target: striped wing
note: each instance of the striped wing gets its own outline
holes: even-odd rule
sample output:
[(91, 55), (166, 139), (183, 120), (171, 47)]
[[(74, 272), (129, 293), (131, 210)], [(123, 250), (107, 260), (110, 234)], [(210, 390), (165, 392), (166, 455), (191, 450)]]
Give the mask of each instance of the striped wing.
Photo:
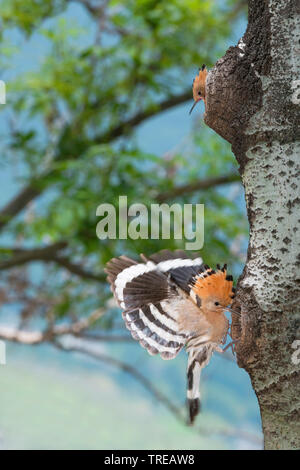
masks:
[(117, 302), (123, 310), (123, 318), (134, 339), (138, 340), (142, 346), (146, 348), (151, 355), (160, 354), (163, 359), (173, 359), (189, 340), (191, 332), (183, 330), (181, 318), (183, 314), (188, 314), (189, 310), (195, 310), (195, 306), (186, 293), (190, 292), (189, 280), (204, 269), (201, 258), (191, 259), (184, 252), (178, 251), (173, 253), (166, 250), (151, 256), (148, 260), (143, 256), (144, 263), (139, 263), (124, 256), (112, 259), (107, 265), (106, 270), (111, 287)]
[(163, 359), (170, 359), (174, 358), (186, 343), (188, 337), (184, 334), (179, 332), (178, 325), (176, 319), (170, 316), (163, 307), (161, 303), (154, 304), (150, 303), (150, 304), (128, 312), (124, 311), (122, 315), (125, 322), (126, 326), (131, 332), (134, 339), (138, 340), (141, 345), (146, 348), (151, 355), (160, 354)]
[(195, 257), (192, 259), (182, 250), (177, 250), (173, 252), (167, 250), (163, 250), (160, 252), (153, 255), (149, 258), (152, 261), (157, 263), (157, 268), (168, 274), (175, 284), (188, 294), (191, 292), (190, 284), (193, 279), (200, 274), (205, 272), (208, 266), (204, 264), (200, 257)]

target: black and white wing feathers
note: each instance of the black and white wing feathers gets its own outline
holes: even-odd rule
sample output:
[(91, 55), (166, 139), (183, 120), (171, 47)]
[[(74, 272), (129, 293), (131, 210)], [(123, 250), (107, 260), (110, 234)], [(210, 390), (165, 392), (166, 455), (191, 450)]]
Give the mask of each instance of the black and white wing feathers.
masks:
[(192, 303), (187, 294), (190, 292), (189, 279), (204, 270), (201, 258), (191, 259), (182, 251), (172, 252), (165, 250), (148, 258), (142, 257), (144, 262), (140, 263), (124, 256), (112, 259), (106, 266), (106, 270), (111, 287), (117, 302), (123, 310), (123, 318), (134, 339), (138, 340), (142, 346), (146, 348), (150, 354), (160, 354), (163, 359), (173, 359), (185, 345), (189, 338), (189, 332), (183, 330), (180, 324), (180, 315), (193, 307)]

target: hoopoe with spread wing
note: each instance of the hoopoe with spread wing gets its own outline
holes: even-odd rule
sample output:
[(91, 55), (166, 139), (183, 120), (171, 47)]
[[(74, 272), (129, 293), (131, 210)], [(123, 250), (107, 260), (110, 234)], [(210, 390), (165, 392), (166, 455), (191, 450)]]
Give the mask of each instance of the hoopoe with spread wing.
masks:
[(206, 105), (206, 81), (208, 72), (206, 68), (205, 64), (203, 64), (201, 69), (199, 69), (199, 73), (195, 78), (193, 81), (193, 95), (194, 103), (191, 109), (189, 113), (190, 115), (197, 103), (203, 100), (205, 105)]
[(115, 298), (123, 311), (122, 315), (126, 325), (133, 337), (152, 355), (159, 354), (164, 359), (173, 359), (184, 346), (188, 354), (187, 381), (187, 395), (190, 423), (193, 422), (200, 409), (200, 395), (199, 390), (201, 368), (207, 365), (214, 351), (223, 352), (220, 345), (225, 343), (229, 327), (229, 322), (225, 315), (225, 310), (230, 310), (230, 306), (234, 297), (233, 281), (232, 276), (227, 274), (227, 268), (225, 264), (222, 269), (217, 264), (217, 270), (213, 270), (198, 257), (190, 258), (184, 251), (178, 250), (171, 252), (166, 249), (147, 258), (141, 254), (142, 262), (135, 261), (125, 256), (115, 258), (108, 262), (105, 270)]

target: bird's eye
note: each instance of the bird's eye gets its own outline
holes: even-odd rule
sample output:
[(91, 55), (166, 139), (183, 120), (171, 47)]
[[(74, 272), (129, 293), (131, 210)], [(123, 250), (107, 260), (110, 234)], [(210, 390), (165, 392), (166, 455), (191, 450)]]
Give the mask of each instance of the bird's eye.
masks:
[(215, 306), (219, 306), (220, 305), (219, 302), (215, 302)]

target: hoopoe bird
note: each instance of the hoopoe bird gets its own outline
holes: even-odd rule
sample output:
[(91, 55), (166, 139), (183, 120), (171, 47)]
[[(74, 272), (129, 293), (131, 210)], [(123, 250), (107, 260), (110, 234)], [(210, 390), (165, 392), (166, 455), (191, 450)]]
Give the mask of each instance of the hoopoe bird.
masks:
[(138, 341), (152, 355), (160, 354), (163, 359), (172, 359), (185, 347), (188, 354), (187, 379), (187, 398), (189, 413), (189, 423), (193, 423), (200, 409), (200, 394), (199, 390), (201, 370), (208, 364), (214, 351), (224, 352), (220, 345), (225, 344), (229, 328), (229, 322), (224, 311), (229, 310), (234, 296), (233, 280), (232, 276), (227, 274), (227, 266), (219, 267), (215, 270), (204, 264), (200, 257), (191, 258), (182, 250), (171, 251), (163, 250), (149, 257), (141, 256), (142, 263), (125, 256), (113, 259), (108, 262), (105, 269), (112, 291), (117, 302), (123, 311), (122, 315), (126, 326), (130, 331), (133, 338)]
[(206, 105), (206, 80), (208, 72), (206, 68), (205, 64), (203, 64), (201, 69), (199, 69), (199, 74), (197, 75), (193, 81), (193, 87), (192, 85), (194, 103), (191, 109), (189, 113), (190, 115), (197, 103), (203, 100), (205, 105)]

